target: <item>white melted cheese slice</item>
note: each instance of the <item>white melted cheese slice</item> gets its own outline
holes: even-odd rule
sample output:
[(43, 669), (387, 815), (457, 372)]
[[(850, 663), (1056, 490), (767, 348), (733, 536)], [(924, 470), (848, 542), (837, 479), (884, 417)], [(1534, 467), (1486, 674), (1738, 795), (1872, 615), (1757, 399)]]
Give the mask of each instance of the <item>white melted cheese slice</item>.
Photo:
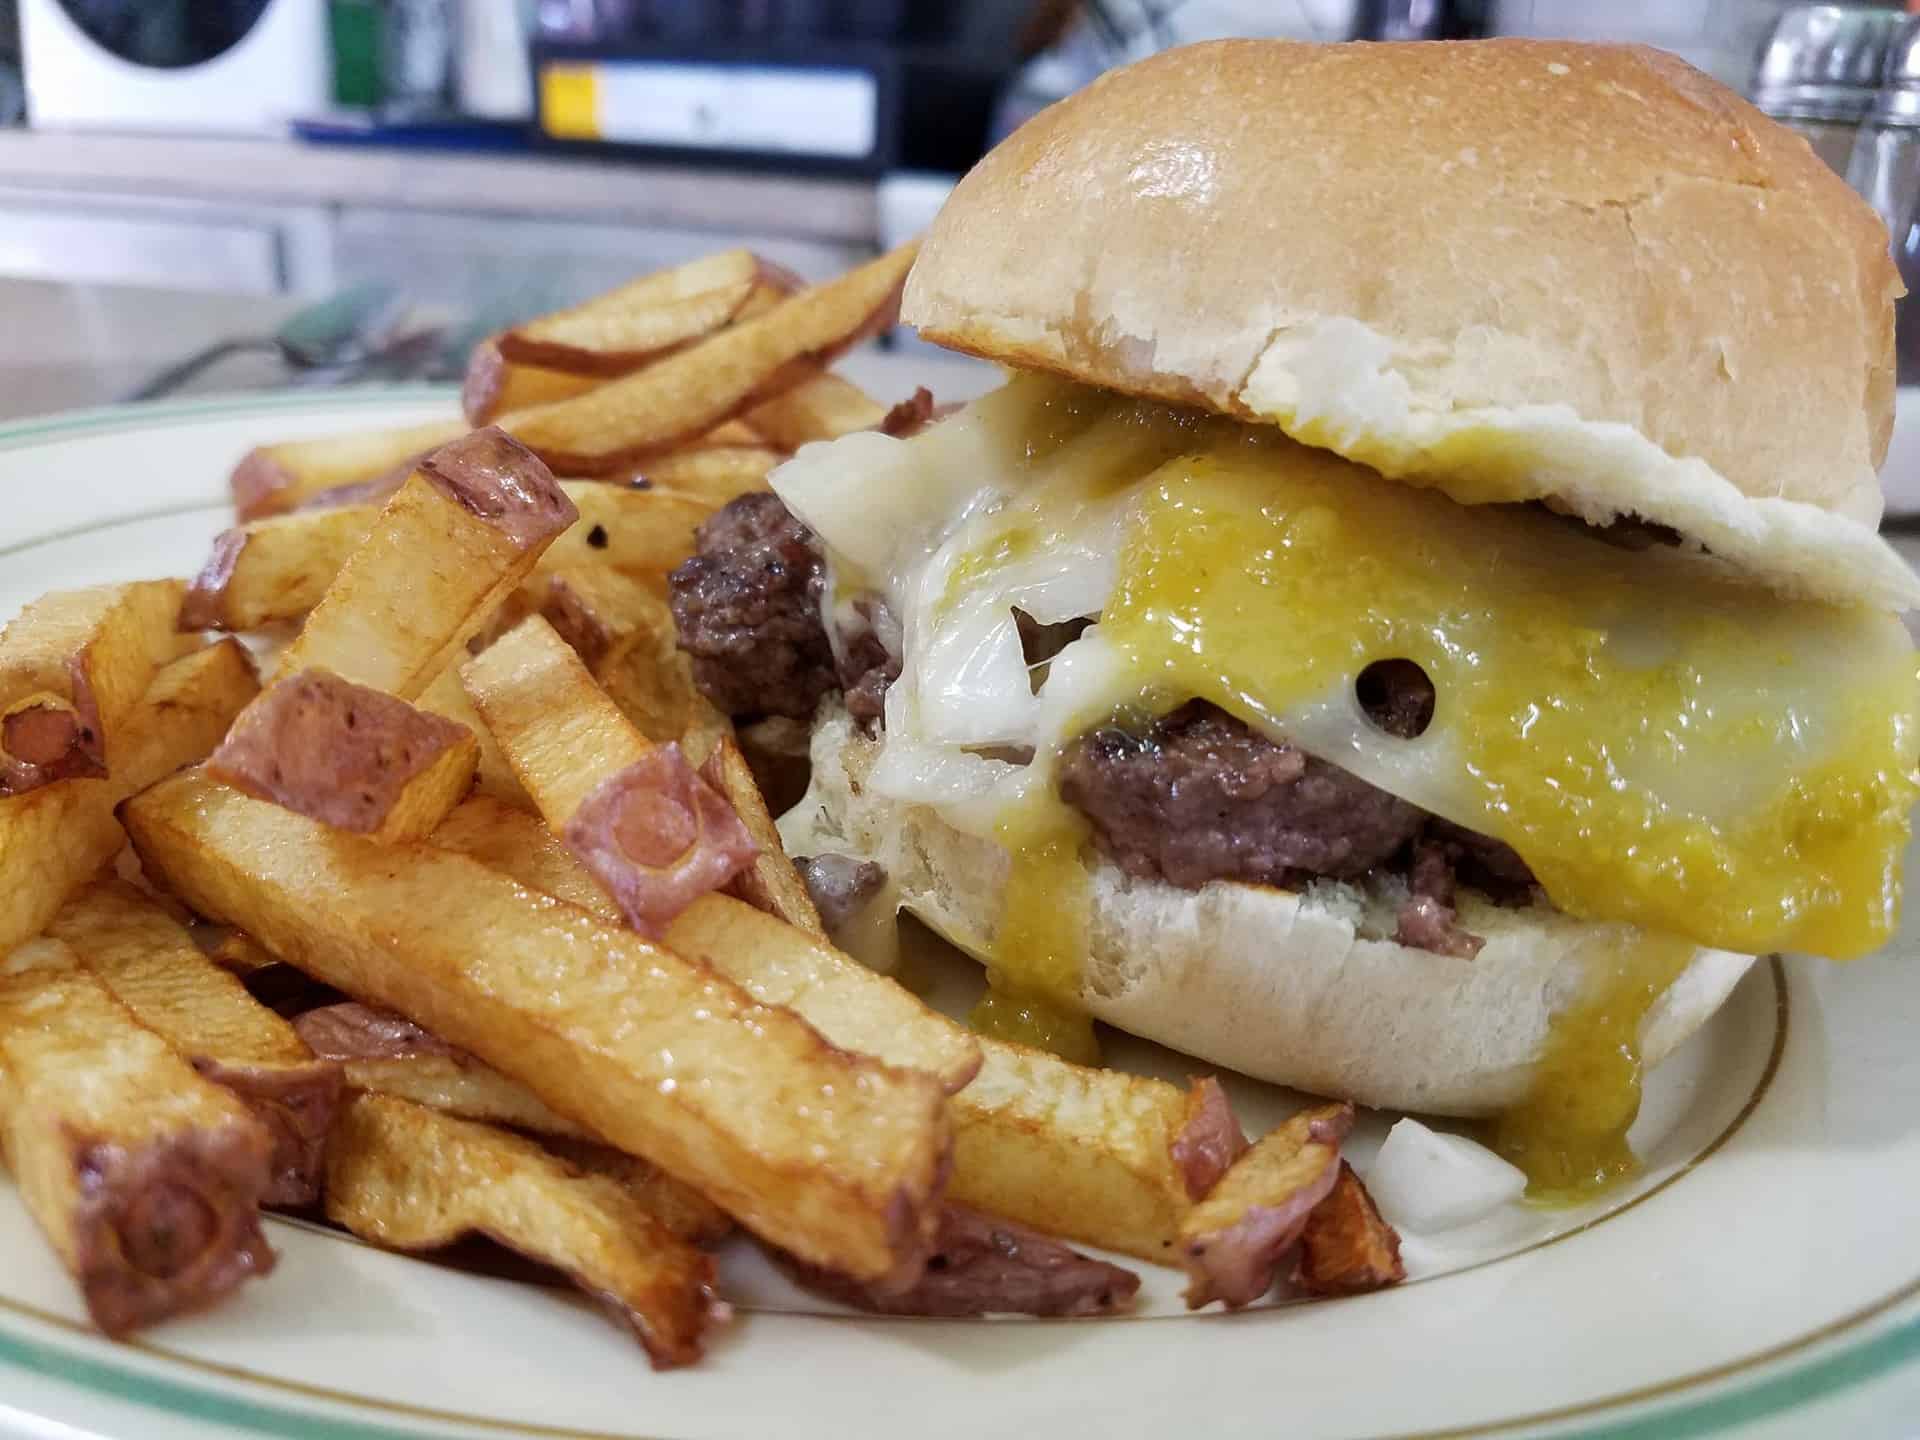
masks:
[[(1026, 376), (909, 441), (868, 434), (809, 448), (773, 475), (774, 489), (828, 545), (841, 589), (882, 588), (903, 630), (905, 670), (887, 696), (885, 748), (870, 781), (883, 795), (936, 807), (953, 825), (998, 834), (1015, 807), (1052, 803), (1052, 762), (1076, 735), (1121, 713), (1157, 713), (1197, 696), (1450, 820), (1512, 843), (1563, 909), (1736, 949), (1856, 954), (1883, 940), (1897, 909), (1898, 860), (1914, 795), (1915, 679), (1910, 643), (1897, 619), (1879, 611), (1784, 599), (1733, 576), (1711, 558), (1670, 548), (1628, 553), (1531, 506), (1462, 506), (1260, 429)], [(1354, 680), (1369, 661), (1413, 658), (1436, 683), (1434, 722), (1413, 741), (1380, 732), (1357, 703)], [(1015, 610), (1043, 623), (1100, 616), (1033, 684), (1022, 656)]]

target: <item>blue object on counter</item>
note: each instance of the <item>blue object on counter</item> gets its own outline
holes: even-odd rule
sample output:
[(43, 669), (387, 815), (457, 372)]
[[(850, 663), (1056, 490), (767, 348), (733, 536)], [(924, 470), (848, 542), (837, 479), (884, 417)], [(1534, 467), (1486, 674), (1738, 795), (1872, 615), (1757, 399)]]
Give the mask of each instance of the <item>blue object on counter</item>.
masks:
[(295, 136), (310, 143), (323, 144), (473, 152), (517, 152), (531, 150), (534, 138), (528, 124), (516, 121), (490, 121), (450, 115), (388, 119), (366, 113), (346, 112), (294, 119), (291, 127)]

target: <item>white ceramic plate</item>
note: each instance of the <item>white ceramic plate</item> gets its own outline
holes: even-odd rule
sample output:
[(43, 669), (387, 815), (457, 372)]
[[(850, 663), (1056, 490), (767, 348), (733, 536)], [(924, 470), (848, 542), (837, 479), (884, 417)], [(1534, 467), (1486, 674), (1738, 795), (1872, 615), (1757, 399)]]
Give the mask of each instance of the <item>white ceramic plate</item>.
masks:
[[(1911, 923), (1892, 952), (1842, 968), (1792, 961), (1759, 963), (1723, 1012), (1655, 1077), (1635, 1140), (1648, 1164), (1638, 1183), (1587, 1211), (1516, 1211), (1437, 1242), (1408, 1241), (1413, 1283), (1372, 1297), (1188, 1317), (1177, 1304), (1178, 1276), (1151, 1271), (1139, 1316), (1105, 1321), (984, 1322), (878, 1319), (832, 1312), (788, 1289), (743, 1246), (725, 1256), (725, 1277), (744, 1314), (697, 1369), (656, 1376), (632, 1344), (571, 1295), (391, 1257), (325, 1231), (273, 1222), (281, 1268), (226, 1307), (120, 1346), (96, 1339), (10, 1188), (0, 1179), (0, 1436), (156, 1440), (249, 1433), (305, 1440), (424, 1436), (809, 1437), (1273, 1433), (1301, 1437), (1825, 1435), (1899, 1436), (1920, 1425), (1920, 1113), (1920, 939)], [(227, 518), (223, 478), (254, 442), (450, 414), (442, 391), (228, 400), (80, 414), (0, 429), (0, 619), (45, 588), (192, 571)], [(1262, 1086), (1234, 1090), (1250, 1125), (1269, 1124), (1294, 1101)], [(1113, 1059), (1177, 1076), (1193, 1066), (1150, 1047), (1115, 1045)], [(1385, 1125), (1371, 1117), (1354, 1147), (1362, 1169)], [(962, 967), (949, 985), (979, 983)]]

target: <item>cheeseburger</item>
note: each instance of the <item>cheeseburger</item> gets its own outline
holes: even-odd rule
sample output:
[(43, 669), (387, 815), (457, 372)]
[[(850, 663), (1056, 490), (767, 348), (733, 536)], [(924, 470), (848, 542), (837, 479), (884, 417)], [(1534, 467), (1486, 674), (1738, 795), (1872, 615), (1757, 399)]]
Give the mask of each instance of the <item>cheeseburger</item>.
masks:
[(865, 432), (809, 448), (708, 524), (671, 597), (699, 684), (731, 714), (811, 721), (812, 788), (784, 827), (827, 897), (910, 911), (988, 967), (981, 1028), (1091, 1059), (1095, 1018), (1245, 1074), (1375, 1106), (1488, 1118), (1494, 1141), (1546, 1190), (1584, 1188), (1623, 1171), (1641, 1076), (1711, 1015), (1757, 956), (1784, 949), (1843, 959), (1877, 948), (1894, 927), (1915, 777), (1915, 663), (1900, 619), (1920, 585), (1875, 532), (1894, 393), (1892, 302), (1900, 290), (1881, 223), (1798, 139), (1683, 62), (1649, 49), (1532, 42), (1314, 46), (1250, 41), (1191, 46), (1111, 74), (1027, 123), (965, 177), (925, 238), (902, 307), (924, 338), (1005, 366), (1005, 386), (909, 436)]

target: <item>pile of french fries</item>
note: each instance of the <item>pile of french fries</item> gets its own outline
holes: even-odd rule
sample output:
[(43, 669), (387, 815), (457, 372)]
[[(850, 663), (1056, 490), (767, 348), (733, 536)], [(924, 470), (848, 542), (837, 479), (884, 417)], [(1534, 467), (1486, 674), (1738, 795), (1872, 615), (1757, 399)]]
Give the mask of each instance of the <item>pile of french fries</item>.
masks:
[[(231, 478), (238, 516), (197, 575), (43, 596), (0, 633), (0, 1156), (101, 1329), (114, 1336), (212, 1302), (273, 1267), (261, 1209), (312, 1207), (367, 1241), (411, 1252), (482, 1234), (567, 1274), (632, 1331), (656, 1366), (691, 1362), (726, 1314), (709, 1247), (740, 1229), (797, 1267), (911, 1309), (949, 1207), (1194, 1272), (1193, 1298), (1257, 1299), (1297, 1247), (1296, 1282), (1325, 1293), (1397, 1280), (1398, 1247), (1337, 1152), (1344, 1122), (1316, 1112), (1248, 1148), (1213, 1082), (1181, 1088), (976, 1036), (835, 947), (788, 856), (732, 726), (694, 688), (664, 600), (665, 574), (692, 551), (697, 526), (801, 444), (883, 424), (888, 411), (826, 366), (891, 318), (911, 248), (812, 288), (741, 250), (690, 263), (498, 336), (475, 354), (463, 422), (272, 445), (244, 457)], [(1248, 1226), (1276, 1242), (1223, 1281), (1222, 1243), (1243, 1260)]]

